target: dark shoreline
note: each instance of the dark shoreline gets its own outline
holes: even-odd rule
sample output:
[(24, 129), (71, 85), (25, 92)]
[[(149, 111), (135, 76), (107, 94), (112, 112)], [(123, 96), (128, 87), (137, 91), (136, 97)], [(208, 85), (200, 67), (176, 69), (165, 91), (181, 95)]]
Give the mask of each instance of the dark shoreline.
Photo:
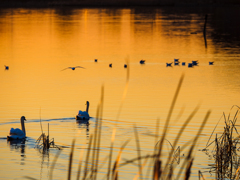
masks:
[(1, 0), (0, 7), (1, 8), (104, 8), (102, 7), (111, 8), (123, 8), (146, 7), (223, 7), (240, 6), (240, 1), (233, 0), (231, 1), (223, 0), (219, 3), (215, 0), (215, 3), (207, 3), (203, 1), (199, 0), (199, 1), (192, 3), (191, 1), (190, 3), (183, 0), (128, 0), (111, 0), (113, 1), (105, 0), (38, 0), (40, 1), (32, 0)]

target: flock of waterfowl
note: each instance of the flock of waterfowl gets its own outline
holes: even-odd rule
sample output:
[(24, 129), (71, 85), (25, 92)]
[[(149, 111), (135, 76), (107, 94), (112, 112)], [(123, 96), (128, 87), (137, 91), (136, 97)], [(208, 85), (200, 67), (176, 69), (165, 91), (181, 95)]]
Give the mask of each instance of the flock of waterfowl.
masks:
[[(20, 120), (21, 125), (21, 129), (17, 128), (11, 128), (8, 136), (7, 137), (8, 140), (25, 139), (26, 137), (26, 132), (25, 128), (24, 121), (26, 121), (26, 119), (23, 115)], [(79, 110), (79, 111), (75, 118), (76, 118), (77, 121), (88, 121), (90, 118), (88, 111), (89, 109), (89, 105), (90, 105), (88, 101), (86, 103), (86, 111), (83, 111)], [(188, 63), (188, 67), (191, 67), (196, 66), (199, 64), (198, 60), (194, 61), (190, 62), (192, 63)], [(69, 69), (75, 70), (77, 68), (81, 68), (85, 69), (84, 67), (80, 66), (77, 66), (73, 67), (67, 67), (61, 71)], [(180, 62), (179, 59), (174, 59), (174, 65), (177, 66), (181, 63)], [(173, 62), (169, 63), (166, 63), (166, 67), (171, 67), (173, 63)], [(140, 60), (139, 63), (141, 64), (145, 64), (145, 60)], [(5, 64), (5, 70), (9, 70), (9, 66), (6, 66)], [(185, 62), (181, 62), (182, 66), (185, 66), (186, 64)], [(215, 63), (213, 62), (209, 62), (209, 65), (213, 65)], [(127, 64), (124, 64), (124, 68), (127, 68)], [(112, 67), (112, 63), (108, 65), (110, 66), (108, 67)], [(98, 62), (98, 60), (96, 59), (93, 61)]]
[[(190, 63), (188, 63), (188, 66), (189, 68), (194, 66), (198, 66), (199, 63), (198, 60), (194, 60)], [(186, 62), (184, 62), (180, 63), (179, 59), (174, 59), (174, 64), (175, 66), (179, 66), (181, 63), (183, 67), (184, 66), (186, 65)], [(166, 63), (166, 67), (172, 67), (173, 62), (169, 63)], [(141, 64), (145, 64), (145, 60), (140, 60), (139, 63)], [(214, 63), (215, 62), (211, 61), (210, 60), (209, 65), (213, 65)], [(124, 64), (124, 68), (127, 68), (127, 64)], [(112, 68), (112, 63), (111, 64), (110, 62), (109, 67)], [(98, 62), (97, 58), (96, 60), (95, 58), (95, 62)], [(71, 68), (70, 66), (69, 68)]]
[[(198, 66), (197, 65), (199, 64), (198, 60), (194, 60), (196, 61), (192, 61), (191, 63), (188, 63), (188, 67)], [(85, 67), (80, 66), (76, 66), (74, 67), (68, 67), (61, 70), (62, 71), (69, 69), (74, 70), (77, 68), (81, 68), (86, 69)], [(174, 65), (176, 66), (180, 65), (180, 63), (179, 59), (174, 59)], [(173, 62), (169, 62), (171, 63), (166, 63), (166, 67), (172, 67)], [(140, 60), (139, 63), (141, 64), (145, 64), (145, 60)], [(213, 65), (214, 63), (215, 62), (211, 61), (210, 60), (209, 65)], [(9, 70), (9, 66), (6, 66), (5, 64), (5, 70)], [(182, 66), (185, 66), (186, 64), (186, 62), (182, 62)], [(127, 68), (127, 64), (124, 64), (124, 68)], [(109, 67), (112, 68), (112, 63), (111, 64), (110, 62)], [(98, 62), (98, 59), (93, 60), (96, 62)]]
[[(199, 64), (198, 60), (194, 60), (190, 63), (188, 63), (188, 67), (190, 68), (194, 66), (197, 66)], [(174, 64), (175, 66), (179, 66), (180, 64), (180, 63), (179, 59), (174, 59)], [(173, 62), (169, 63), (166, 63), (166, 67), (172, 67)], [(210, 60), (209, 65), (213, 65), (214, 63), (215, 62), (211, 61)], [(186, 64), (186, 62), (182, 62), (182, 66), (185, 66)]]
[[(7, 135), (7, 139), (8, 141), (17, 140), (22, 140), (26, 138), (26, 136), (25, 123), (24, 123), (26, 120), (25, 116), (20, 117), (21, 129), (17, 128), (11, 128), (8, 137)], [(88, 111), (89, 109), (89, 105), (90, 105), (88, 101), (86, 101), (86, 111), (83, 111), (79, 110), (78, 114), (75, 116), (77, 117), (75, 117), (78, 122), (84, 122), (88, 124), (88, 121), (90, 118)]]

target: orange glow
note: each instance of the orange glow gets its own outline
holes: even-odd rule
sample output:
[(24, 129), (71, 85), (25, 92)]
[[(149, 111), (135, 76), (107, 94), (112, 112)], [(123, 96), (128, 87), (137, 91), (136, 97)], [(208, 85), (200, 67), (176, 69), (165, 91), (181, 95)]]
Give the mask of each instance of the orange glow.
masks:
[[(208, 110), (213, 109), (207, 127), (206, 134), (210, 134), (223, 112), (228, 112), (232, 105), (239, 104), (240, 95), (239, 66), (235, 59), (214, 43), (209, 35), (208, 40), (208, 46), (206, 50), (202, 34), (203, 18), (197, 13), (184, 14), (181, 16), (163, 9), (67, 9), (51, 9), (29, 10), (25, 9), (5, 10), (0, 14), (0, 86), (0, 119), (1, 123), (9, 122), (0, 126), (0, 137), (4, 137), (12, 125), (21, 126), (17, 123), (10, 124), (16, 121), (23, 115), (30, 121), (26, 123), (26, 129), (31, 131), (27, 133), (33, 142), (40, 134), (39, 122), (40, 118), (50, 120), (51, 134), (59, 144), (69, 145), (73, 137), (79, 137), (77, 147), (81, 147), (88, 142), (89, 135), (93, 132), (97, 108), (100, 101), (101, 87), (105, 87), (103, 116), (104, 136), (103, 147), (108, 148), (111, 141), (112, 131), (115, 127), (116, 120), (126, 83), (127, 69), (123, 67), (128, 57), (130, 77), (127, 91), (119, 118), (119, 127), (116, 131), (116, 147), (120, 147), (125, 140), (133, 137), (132, 130), (133, 124), (138, 124), (140, 132), (142, 147), (147, 149), (146, 153), (150, 152), (155, 139), (148, 135), (155, 133), (156, 119), (160, 119), (161, 131), (164, 124), (180, 77), (185, 73), (185, 78), (174, 110), (170, 125), (172, 129), (168, 135), (171, 141), (183, 123), (197, 105), (200, 104), (200, 109), (196, 114), (184, 135), (184, 143), (193, 137)], [(72, 120), (80, 110), (85, 110), (85, 101), (90, 101), (89, 114), (93, 118), (88, 129)], [(174, 58), (179, 58), (180, 62), (187, 62), (185, 66), (178, 66), (166, 67), (166, 63), (174, 62)], [(200, 65), (189, 69), (186, 65), (193, 60), (198, 60)], [(38, 162), (39, 157), (34, 154), (32, 148), (26, 156), (34, 156), (34, 162)], [(135, 151), (134, 140), (129, 143), (127, 150)], [(11, 156), (9, 149), (3, 149), (0, 154)], [(58, 160), (62, 163), (66, 162), (68, 151), (66, 149), (64, 158)], [(61, 72), (66, 67), (82, 66), (86, 68), (67, 69)], [(133, 152), (127, 151), (126, 158), (133, 157)], [(13, 153), (18, 163), (23, 161), (17, 155)], [(208, 28), (209, 34), (214, 30), (209, 23)], [(209, 66), (209, 61), (215, 61), (214, 66)], [(138, 62), (143, 59), (147, 62), (143, 65)], [(58, 179), (64, 173), (55, 173)], [(4, 65), (9, 65), (9, 70), (4, 70)], [(32, 162), (26, 167), (31, 170)], [(19, 164), (14, 164), (12, 168), (16, 168)], [(0, 155), (0, 159), (4, 159), (4, 155)], [(112, 62), (112, 69), (108, 66)], [(34, 173), (38, 177), (39, 171)], [(6, 165), (10, 166), (5, 158)], [(190, 32), (197, 32), (195, 35)], [(98, 62), (93, 61), (98, 58)], [(44, 124), (46, 130), (46, 120)], [(200, 146), (204, 146), (202, 141)]]

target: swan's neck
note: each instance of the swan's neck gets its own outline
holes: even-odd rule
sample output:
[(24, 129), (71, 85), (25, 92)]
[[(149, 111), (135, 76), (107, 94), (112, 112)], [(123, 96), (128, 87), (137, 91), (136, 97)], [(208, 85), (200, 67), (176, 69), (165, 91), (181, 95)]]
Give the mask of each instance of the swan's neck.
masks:
[(87, 100), (86, 106), (87, 104), (86, 109), (87, 114), (88, 113), (89, 107), (89, 102)]
[(24, 119), (21, 119), (21, 126), (23, 133), (24, 131), (25, 137), (26, 135), (25, 127), (24, 120)]

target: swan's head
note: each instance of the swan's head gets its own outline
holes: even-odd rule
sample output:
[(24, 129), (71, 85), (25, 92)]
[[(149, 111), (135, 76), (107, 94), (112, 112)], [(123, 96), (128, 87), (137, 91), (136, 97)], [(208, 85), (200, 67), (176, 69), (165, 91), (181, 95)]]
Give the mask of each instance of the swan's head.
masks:
[(25, 116), (22, 116), (21, 119), (21, 121), (25, 121), (23, 120), (27, 121), (26, 120)]

